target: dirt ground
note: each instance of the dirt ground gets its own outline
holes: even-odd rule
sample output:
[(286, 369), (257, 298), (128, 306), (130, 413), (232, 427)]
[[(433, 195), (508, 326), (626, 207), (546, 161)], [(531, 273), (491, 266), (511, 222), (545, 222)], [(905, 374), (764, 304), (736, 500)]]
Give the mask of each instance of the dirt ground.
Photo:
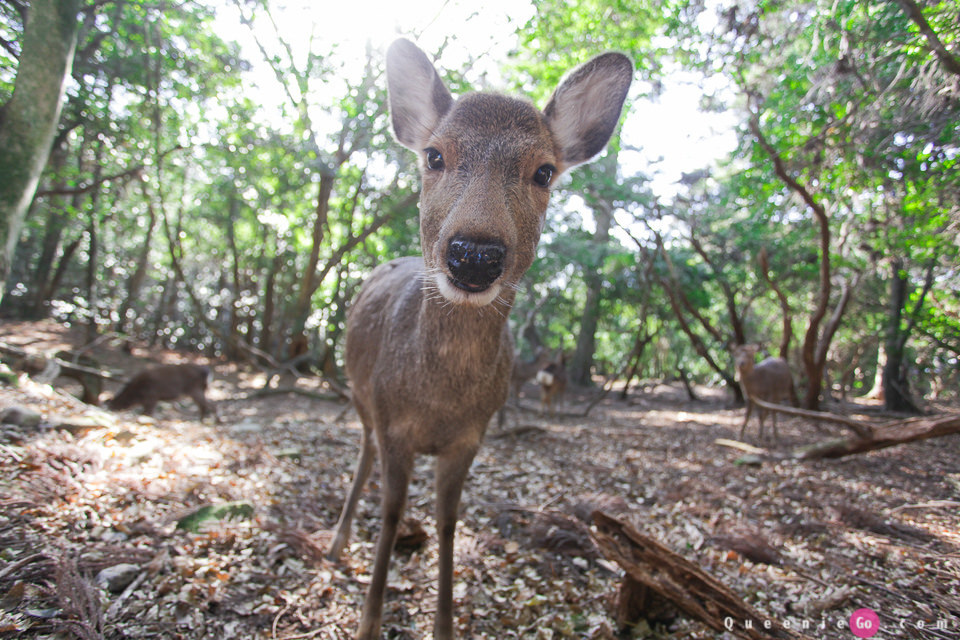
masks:
[[(623, 633), (613, 616), (622, 571), (599, 553), (583, 520), (594, 506), (604, 506), (708, 572), (765, 615), (813, 638), (857, 638), (847, 626), (854, 611), (869, 607), (880, 619), (878, 638), (960, 638), (960, 440), (955, 435), (831, 461), (799, 461), (787, 455), (750, 455), (716, 441), (737, 438), (744, 409), (732, 407), (722, 390), (698, 388), (700, 399), (692, 402), (678, 385), (650, 385), (621, 400), (613, 394), (582, 417), (590, 393), (573, 394), (557, 417), (548, 420), (529, 410), (511, 412), (503, 429), (494, 423), (467, 480), (456, 544), (456, 627), (462, 638), (731, 638), (749, 621), (727, 620), (731, 632), (717, 632), (683, 615), (665, 624), (642, 623)], [(0, 425), (0, 638), (111, 638), (242, 639), (351, 638), (362, 603), (379, 520), (376, 471), (361, 502), (352, 543), (339, 564), (323, 557), (353, 470), (360, 435), (356, 414), (315, 382), (300, 379), (296, 391), (261, 395), (263, 373), (213, 361), (216, 377), (210, 396), (217, 404), (222, 422), (200, 421), (191, 401), (162, 404), (153, 420), (130, 411), (115, 414), (76, 401), (77, 383), (63, 377), (44, 385), (21, 374), (18, 387), (0, 383), (0, 411), (16, 405), (40, 413), (39, 426)], [(421, 458), (411, 487), (408, 514), (422, 525), (428, 539), (395, 553), (384, 613), (384, 638), (429, 639), (435, 598), (436, 555), (431, 459)], [(0, 342), (36, 352), (81, 347), (80, 333), (45, 323), (0, 323)], [(183, 354), (135, 349), (128, 355), (107, 339), (88, 353), (121, 379), (149, 362), (186, 360)], [(793, 418), (779, 421), (781, 441), (766, 454), (780, 454), (846, 431)], [(846, 412), (876, 414), (875, 407), (848, 405)], [(118, 390), (119, 382), (107, 382), (104, 398)], [(532, 386), (523, 405), (533, 408)], [(746, 438), (756, 444), (755, 424)]]

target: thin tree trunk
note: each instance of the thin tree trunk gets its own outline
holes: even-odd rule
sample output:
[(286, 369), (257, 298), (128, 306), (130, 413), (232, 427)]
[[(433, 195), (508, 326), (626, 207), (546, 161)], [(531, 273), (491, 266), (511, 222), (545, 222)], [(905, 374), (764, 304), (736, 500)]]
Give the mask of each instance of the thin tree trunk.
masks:
[(317, 287), (316, 279), (321, 247), (325, 236), (325, 229), (328, 223), (329, 203), (336, 177), (335, 171), (325, 170), (321, 173), (315, 210), (311, 250), (308, 261), (303, 273), (293, 314), (294, 325), (291, 334), (289, 358), (295, 358), (307, 352), (308, 348), (308, 340), (305, 329), (312, 308), (311, 304), (312, 296)]
[(629, 367), (620, 396), (622, 400), (626, 399), (628, 395), (630, 385), (633, 379), (637, 375), (645, 348), (655, 337), (656, 333), (648, 333), (645, 326), (638, 329), (636, 334), (634, 343), (629, 360)]
[[(47, 293), (53, 270), (53, 265), (61, 244), (63, 234), (68, 218), (65, 212), (66, 208), (61, 202), (62, 196), (53, 196), (48, 199), (46, 209), (46, 222), (43, 229), (40, 254), (31, 277), (30, 298), (26, 312), (29, 317), (38, 319), (46, 316), (49, 310)], [(66, 152), (64, 140), (59, 135), (49, 158), (50, 168), (55, 175), (59, 175), (66, 163)], [(59, 179), (58, 184), (65, 187), (65, 179)]]
[(831, 233), (826, 206), (815, 197), (813, 193), (792, 176), (784, 159), (764, 135), (760, 125), (759, 108), (751, 113), (748, 124), (758, 143), (770, 157), (776, 174), (790, 190), (802, 199), (812, 214), (817, 225), (819, 252), (819, 284), (813, 311), (810, 315), (801, 348), (802, 359), (807, 377), (807, 384), (802, 406), (813, 411), (819, 407), (827, 351), (849, 299), (849, 291), (845, 292), (835, 309), (827, 328), (821, 336), (821, 325), (828, 312), (832, 290), (831, 263)]
[(242, 292), (242, 285), (240, 271), (240, 259), (236, 239), (235, 226), (239, 211), (240, 199), (234, 189), (229, 196), (228, 218), (226, 233), (228, 247), (231, 258), (231, 281), (230, 286), (232, 293), (228, 302), (229, 306), (228, 328), (226, 338), (225, 352), (228, 358), (237, 359), (241, 354), (239, 344), (241, 340), (240, 331), (241, 322), (239, 305)]
[[(604, 194), (592, 192), (588, 194), (596, 225), (592, 244), (595, 248), (595, 265), (584, 265), (584, 281), (587, 288), (587, 292), (576, 343), (575, 351), (568, 367), (569, 382), (575, 385), (584, 386), (593, 385), (591, 377), (596, 345), (596, 333), (599, 321), (604, 266), (610, 240), (610, 232), (614, 219), (613, 207)], [(616, 154), (608, 154), (597, 164), (597, 168), (607, 180), (616, 180)]]
[(592, 382), (592, 368), (595, 349), (595, 336), (599, 320), (599, 308), (601, 297), (600, 290), (601, 286), (600, 277), (596, 274), (590, 274), (584, 277), (588, 288), (580, 324), (576, 347), (569, 369), (570, 383), (581, 386), (590, 386)]
[(262, 296), (263, 306), (261, 321), (261, 329), (258, 346), (262, 350), (269, 353), (274, 353), (273, 346), (273, 326), (275, 313), (276, 287), (276, 280), (283, 262), (281, 249), (277, 248), (276, 253), (271, 262), (267, 275)]
[(127, 282), (126, 295), (120, 307), (118, 323), (118, 330), (122, 333), (129, 332), (134, 320), (135, 312), (131, 313), (133, 302), (138, 300), (141, 288), (146, 279), (147, 270), (149, 265), (149, 258), (156, 225), (156, 213), (152, 202), (149, 198), (149, 194), (144, 188), (144, 194), (147, 201), (147, 207), (148, 223), (142, 246), (137, 255), (137, 261), (133, 272)]
[(907, 303), (909, 282), (903, 271), (903, 260), (894, 259), (891, 266), (890, 295), (886, 332), (884, 339), (886, 358), (882, 368), (882, 379), (884, 406), (886, 410), (913, 413), (919, 412), (911, 397), (905, 359), (906, 337), (902, 328), (903, 312)]
[[(767, 250), (763, 247), (758, 258), (763, 278), (777, 297), (781, 308), (782, 316), (782, 333), (778, 356), (789, 362), (789, 352), (792, 339), (792, 313), (787, 296), (779, 285), (778, 279), (771, 275)], [(796, 393), (791, 384), (791, 402), (797, 403)]]
[(0, 123), (0, 203), (0, 301), (4, 292), (13, 254), (25, 218), (50, 153), (63, 101), (65, 82), (70, 73), (77, 41), (79, 0), (33, 0), (29, 6), (13, 95), (5, 106), (3, 119)]
[(877, 350), (875, 371), (872, 385), (870, 390), (865, 394), (865, 398), (882, 401), (884, 399), (883, 378), (883, 371), (886, 361), (885, 345), (883, 340), (879, 341)]
[(81, 242), (82, 238), (78, 236), (67, 245), (62, 252), (52, 278), (48, 284), (43, 296), (44, 300), (51, 301), (56, 292), (59, 288), (69, 268), (72, 259)]

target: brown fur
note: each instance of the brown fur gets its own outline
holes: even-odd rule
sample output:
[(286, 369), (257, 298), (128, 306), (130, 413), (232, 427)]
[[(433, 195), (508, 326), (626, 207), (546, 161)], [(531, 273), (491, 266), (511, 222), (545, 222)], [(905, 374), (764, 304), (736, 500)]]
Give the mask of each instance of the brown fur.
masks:
[[(756, 353), (760, 349), (755, 345), (738, 345), (733, 350), (734, 362), (746, 405), (745, 418), (738, 438), (742, 439), (754, 406), (753, 398), (773, 403), (790, 402), (793, 392), (793, 384), (792, 375), (788, 363), (781, 358), (767, 358), (759, 363), (754, 363)], [(764, 422), (768, 410), (757, 405), (759, 426), (758, 437), (762, 442)], [(776, 411), (772, 414), (774, 441), (778, 440)]]
[(108, 406), (111, 410), (121, 410), (140, 405), (145, 415), (152, 415), (158, 402), (175, 400), (183, 396), (191, 397), (199, 409), (202, 420), (209, 410), (215, 412), (214, 407), (206, 397), (205, 393), (211, 374), (210, 367), (193, 364), (172, 364), (155, 366), (142, 370), (129, 380), (123, 388), (109, 401)]
[(549, 363), (535, 376), (541, 388), (541, 415), (547, 415), (554, 416), (558, 407), (562, 404), (567, 384), (568, 378), (562, 354), (557, 360)]
[(515, 401), (518, 400), (520, 391), (527, 382), (536, 377), (537, 373), (550, 363), (550, 354), (546, 349), (540, 349), (531, 361), (522, 361), (515, 358), (511, 374), (511, 396)]
[[(404, 508), (415, 455), (436, 455), (437, 529), (439, 540), (439, 580), (434, 639), (448, 640), (454, 636), (452, 608), (453, 544), (461, 490), (489, 420), (507, 398), (514, 350), (506, 321), (520, 279), (532, 263), (545, 215), (550, 187), (535, 183), (538, 169), (551, 165), (555, 175), (601, 151), (617, 122), (632, 72), (628, 58), (610, 53), (591, 62), (593, 73), (574, 72), (571, 94), (553, 106), (560, 115), (549, 118), (526, 102), (492, 94), (471, 94), (453, 101), (427, 57), (408, 40), (394, 42), (386, 58), (392, 123), (397, 140), (422, 156), (422, 180), (420, 232), (423, 257), (401, 258), (378, 267), (370, 275), (347, 316), (346, 363), (356, 409), (364, 428), (357, 470), (328, 555), (338, 559), (347, 544), (357, 501), (373, 465), (376, 444), (381, 457), (382, 523), (373, 569), (357, 635), (360, 640), (379, 638), (384, 591), (390, 557)], [(470, 254), (475, 262), (465, 274), (455, 267), (460, 256)], [(470, 243), (471, 252), (454, 252), (459, 243)]]

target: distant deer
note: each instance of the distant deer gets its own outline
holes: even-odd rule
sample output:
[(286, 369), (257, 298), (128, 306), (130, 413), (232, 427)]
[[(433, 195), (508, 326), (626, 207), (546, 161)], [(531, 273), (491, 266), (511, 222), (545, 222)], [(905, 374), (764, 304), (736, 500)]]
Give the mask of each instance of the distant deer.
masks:
[[(790, 368), (787, 362), (781, 358), (768, 357), (759, 363), (754, 364), (755, 356), (759, 349), (758, 345), (737, 345), (732, 350), (736, 370), (746, 405), (746, 412), (739, 438), (743, 438), (754, 404), (753, 400), (758, 399), (773, 403), (789, 402), (793, 396), (793, 382)], [(759, 426), (759, 439), (763, 440), (763, 428), (767, 410), (757, 405)], [(778, 441), (777, 424), (777, 413), (772, 414), (774, 441)]]
[(615, 128), (631, 80), (633, 64), (621, 53), (604, 53), (572, 71), (555, 92), (542, 113), (526, 102), (494, 94), (469, 94), (454, 100), (425, 54), (407, 40), (397, 40), (387, 52), (388, 95), (393, 130), (397, 140), (420, 155), (422, 176), (420, 232), (423, 257), (399, 258), (374, 269), (348, 312), (345, 365), (352, 384), (353, 402), (363, 426), (360, 455), (354, 479), (339, 520), (329, 555), (338, 559), (347, 544), (358, 499), (371, 470), (375, 454), (374, 433), (381, 463), (382, 528), (356, 638), (369, 640), (379, 636), (388, 567), (416, 454), (436, 455), (436, 515), (439, 544), (438, 598), (433, 633), (436, 640), (454, 637), (452, 594), (454, 537), (462, 488), (491, 416), (506, 401), (514, 350), (507, 322), (520, 279), (532, 263), (543, 226), (550, 188), (560, 173), (600, 153)]
[(513, 365), (511, 373), (511, 381), (510, 396), (515, 400), (519, 398), (519, 393), (525, 384), (536, 377), (537, 373), (550, 363), (551, 360), (549, 351), (540, 347), (532, 359), (528, 360), (523, 360), (515, 359)]
[(199, 408), (202, 421), (210, 410), (216, 415), (215, 407), (207, 400), (205, 392), (213, 374), (209, 367), (195, 364), (171, 364), (149, 367), (134, 375), (114, 397), (109, 401), (108, 406), (111, 410), (121, 410), (140, 405), (145, 415), (151, 416), (158, 402), (175, 400), (182, 396), (189, 396)]
[[(531, 360), (521, 360), (515, 356), (511, 370), (509, 399), (519, 407), (519, 396), (523, 387), (536, 376), (539, 371), (550, 362), (550, 353), (540, 346)], [(498, 425), (501, 429), (506, 421), (506, 415), (507, 405), (505, 404), (498, 410)]]
[(556, 408), (562, 403), (568, 380), (563, 353), (561, 352), (559, 356), (548, 364), (536, 374), (536, 380), (541, 389), (541, 415), (555, 416)]

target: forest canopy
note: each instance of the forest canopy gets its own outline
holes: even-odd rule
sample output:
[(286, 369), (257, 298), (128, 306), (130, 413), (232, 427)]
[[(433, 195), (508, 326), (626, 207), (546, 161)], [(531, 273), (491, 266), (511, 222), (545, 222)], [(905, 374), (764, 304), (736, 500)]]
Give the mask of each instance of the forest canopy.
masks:
[(390, 41), (402, 33), (429, 51), (454, 94), (479, 89), (527, 93), (542, 106), (563, 72), (605, 48), (628, 53), (637, 73), (620, 133), (599, 161), (576, 170), (556, 188), (539, 254), (513, 309), (512, 326), (523, 355), (542, 347), (567, 352), (572, 381), (587, 386), (603, 375), (626, 379), (679, 377), (728, 385), (737, 394), (730, 345), (756, 343), (789, 361), (802, 380), (801, 402), (812, 409), (838, 384), (845, 392), (882, 394), (888, 409), (919, 410), (925, 398), (956, 397), (960, 384), (960, 6), (952, 0), (887, 0), (879, 2), (626, 2), (612, 1), (505, 3), (478, 10), (458, 1), (428, 10), (352, 3), (335, 14), (308, 4), (251, 1), (0, 0), (0, 224), (3, 317), (55, 319), (87, 328), (90, 339), (113, 333), (260, 365), (288, 362), (340, 379), (345, 313), (364, 276), (379, 262), (418, 252), (418, 177), (414, 158), (390, 137), (383, 58)]

